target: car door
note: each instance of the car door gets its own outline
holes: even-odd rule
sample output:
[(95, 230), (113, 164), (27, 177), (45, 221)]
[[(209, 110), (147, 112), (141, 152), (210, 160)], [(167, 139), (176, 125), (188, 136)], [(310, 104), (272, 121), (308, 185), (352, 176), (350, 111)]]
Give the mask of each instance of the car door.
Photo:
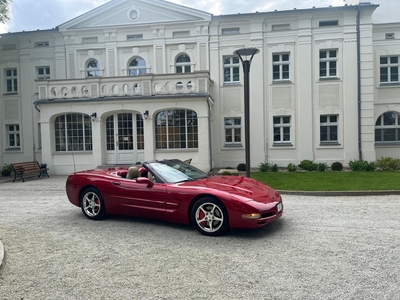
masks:
[(135, 182), (137, 181), (122, 178), (120, 179), (114, 179), (110, 181), (110, 189), (109, 196), (116, 214), (130, 215), (135, 216), (159, 219), (165, 219), (166, 203), (166, 188), (165, 184), (161, 183), (148, 184)]

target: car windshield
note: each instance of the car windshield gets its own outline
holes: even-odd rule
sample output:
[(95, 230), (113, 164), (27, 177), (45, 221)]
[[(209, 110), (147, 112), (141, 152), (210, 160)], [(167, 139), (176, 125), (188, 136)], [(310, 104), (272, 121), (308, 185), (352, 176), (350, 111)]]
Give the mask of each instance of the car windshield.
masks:
[(194, 181), (192, 180), (207, 178), (208, 176), (206, 173), (198, 169), (191, 165), (185, 163), (179, 160), (164, 160), (162, 161), (152, 162), (148, 165), (162, 178), (164, 182), (169, 183), (175, 183), (189, 181)]

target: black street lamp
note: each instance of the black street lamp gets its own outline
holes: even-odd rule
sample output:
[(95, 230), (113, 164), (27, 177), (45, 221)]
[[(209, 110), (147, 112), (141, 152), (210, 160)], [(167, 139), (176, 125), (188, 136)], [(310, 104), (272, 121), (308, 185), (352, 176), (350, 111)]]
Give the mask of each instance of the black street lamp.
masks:
[(238, 55), (242, 63), (244, 76), (244, 105), (245, 127), (245, 153), (246, 173), (246, 177), (250, 178), (250, 166), (251, 168), (250, 161), (250, 108), (249, 85), (249, 81), (250, 65), (254, 55), (260, 52), (260, 50), (256, 48), (243, 48), (232, 52), (237, 55)]

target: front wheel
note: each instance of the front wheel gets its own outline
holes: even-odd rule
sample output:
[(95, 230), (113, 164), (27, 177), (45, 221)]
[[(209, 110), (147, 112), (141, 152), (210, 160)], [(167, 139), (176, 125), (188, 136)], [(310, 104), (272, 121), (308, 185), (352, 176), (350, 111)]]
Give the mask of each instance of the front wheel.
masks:
[(84, 215), (88, 218), (92, 220), (99, 220), (105, 217), (106, 214), (104, 202), (101, 194), (97, 189), (92, 187), (87, 189), (82, 193), (81, 200), (81, 208)]
[(222, 202), (217, 199), (210, 197), (206, 197), (197, 201), (193, 207), (191, 213), (191, 219), (192, 223), (200, 233), (209, 236), (218, 236), (223, 234), (228, 228), (229, 223), (228, 218), (228, 214)]

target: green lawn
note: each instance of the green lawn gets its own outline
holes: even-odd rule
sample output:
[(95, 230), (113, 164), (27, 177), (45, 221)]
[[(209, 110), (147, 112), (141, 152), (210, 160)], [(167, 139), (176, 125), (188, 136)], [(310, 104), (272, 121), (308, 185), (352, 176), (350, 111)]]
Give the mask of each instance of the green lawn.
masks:
[(400, 190), (400, 172), (395, 171), (365, 172), (359, 171), (361, 172), (279, 172), (275, 173), (267, 172), (252, 172), (251, 177), (278, 190), (311, 191), (361, 191), (384, 190)]

